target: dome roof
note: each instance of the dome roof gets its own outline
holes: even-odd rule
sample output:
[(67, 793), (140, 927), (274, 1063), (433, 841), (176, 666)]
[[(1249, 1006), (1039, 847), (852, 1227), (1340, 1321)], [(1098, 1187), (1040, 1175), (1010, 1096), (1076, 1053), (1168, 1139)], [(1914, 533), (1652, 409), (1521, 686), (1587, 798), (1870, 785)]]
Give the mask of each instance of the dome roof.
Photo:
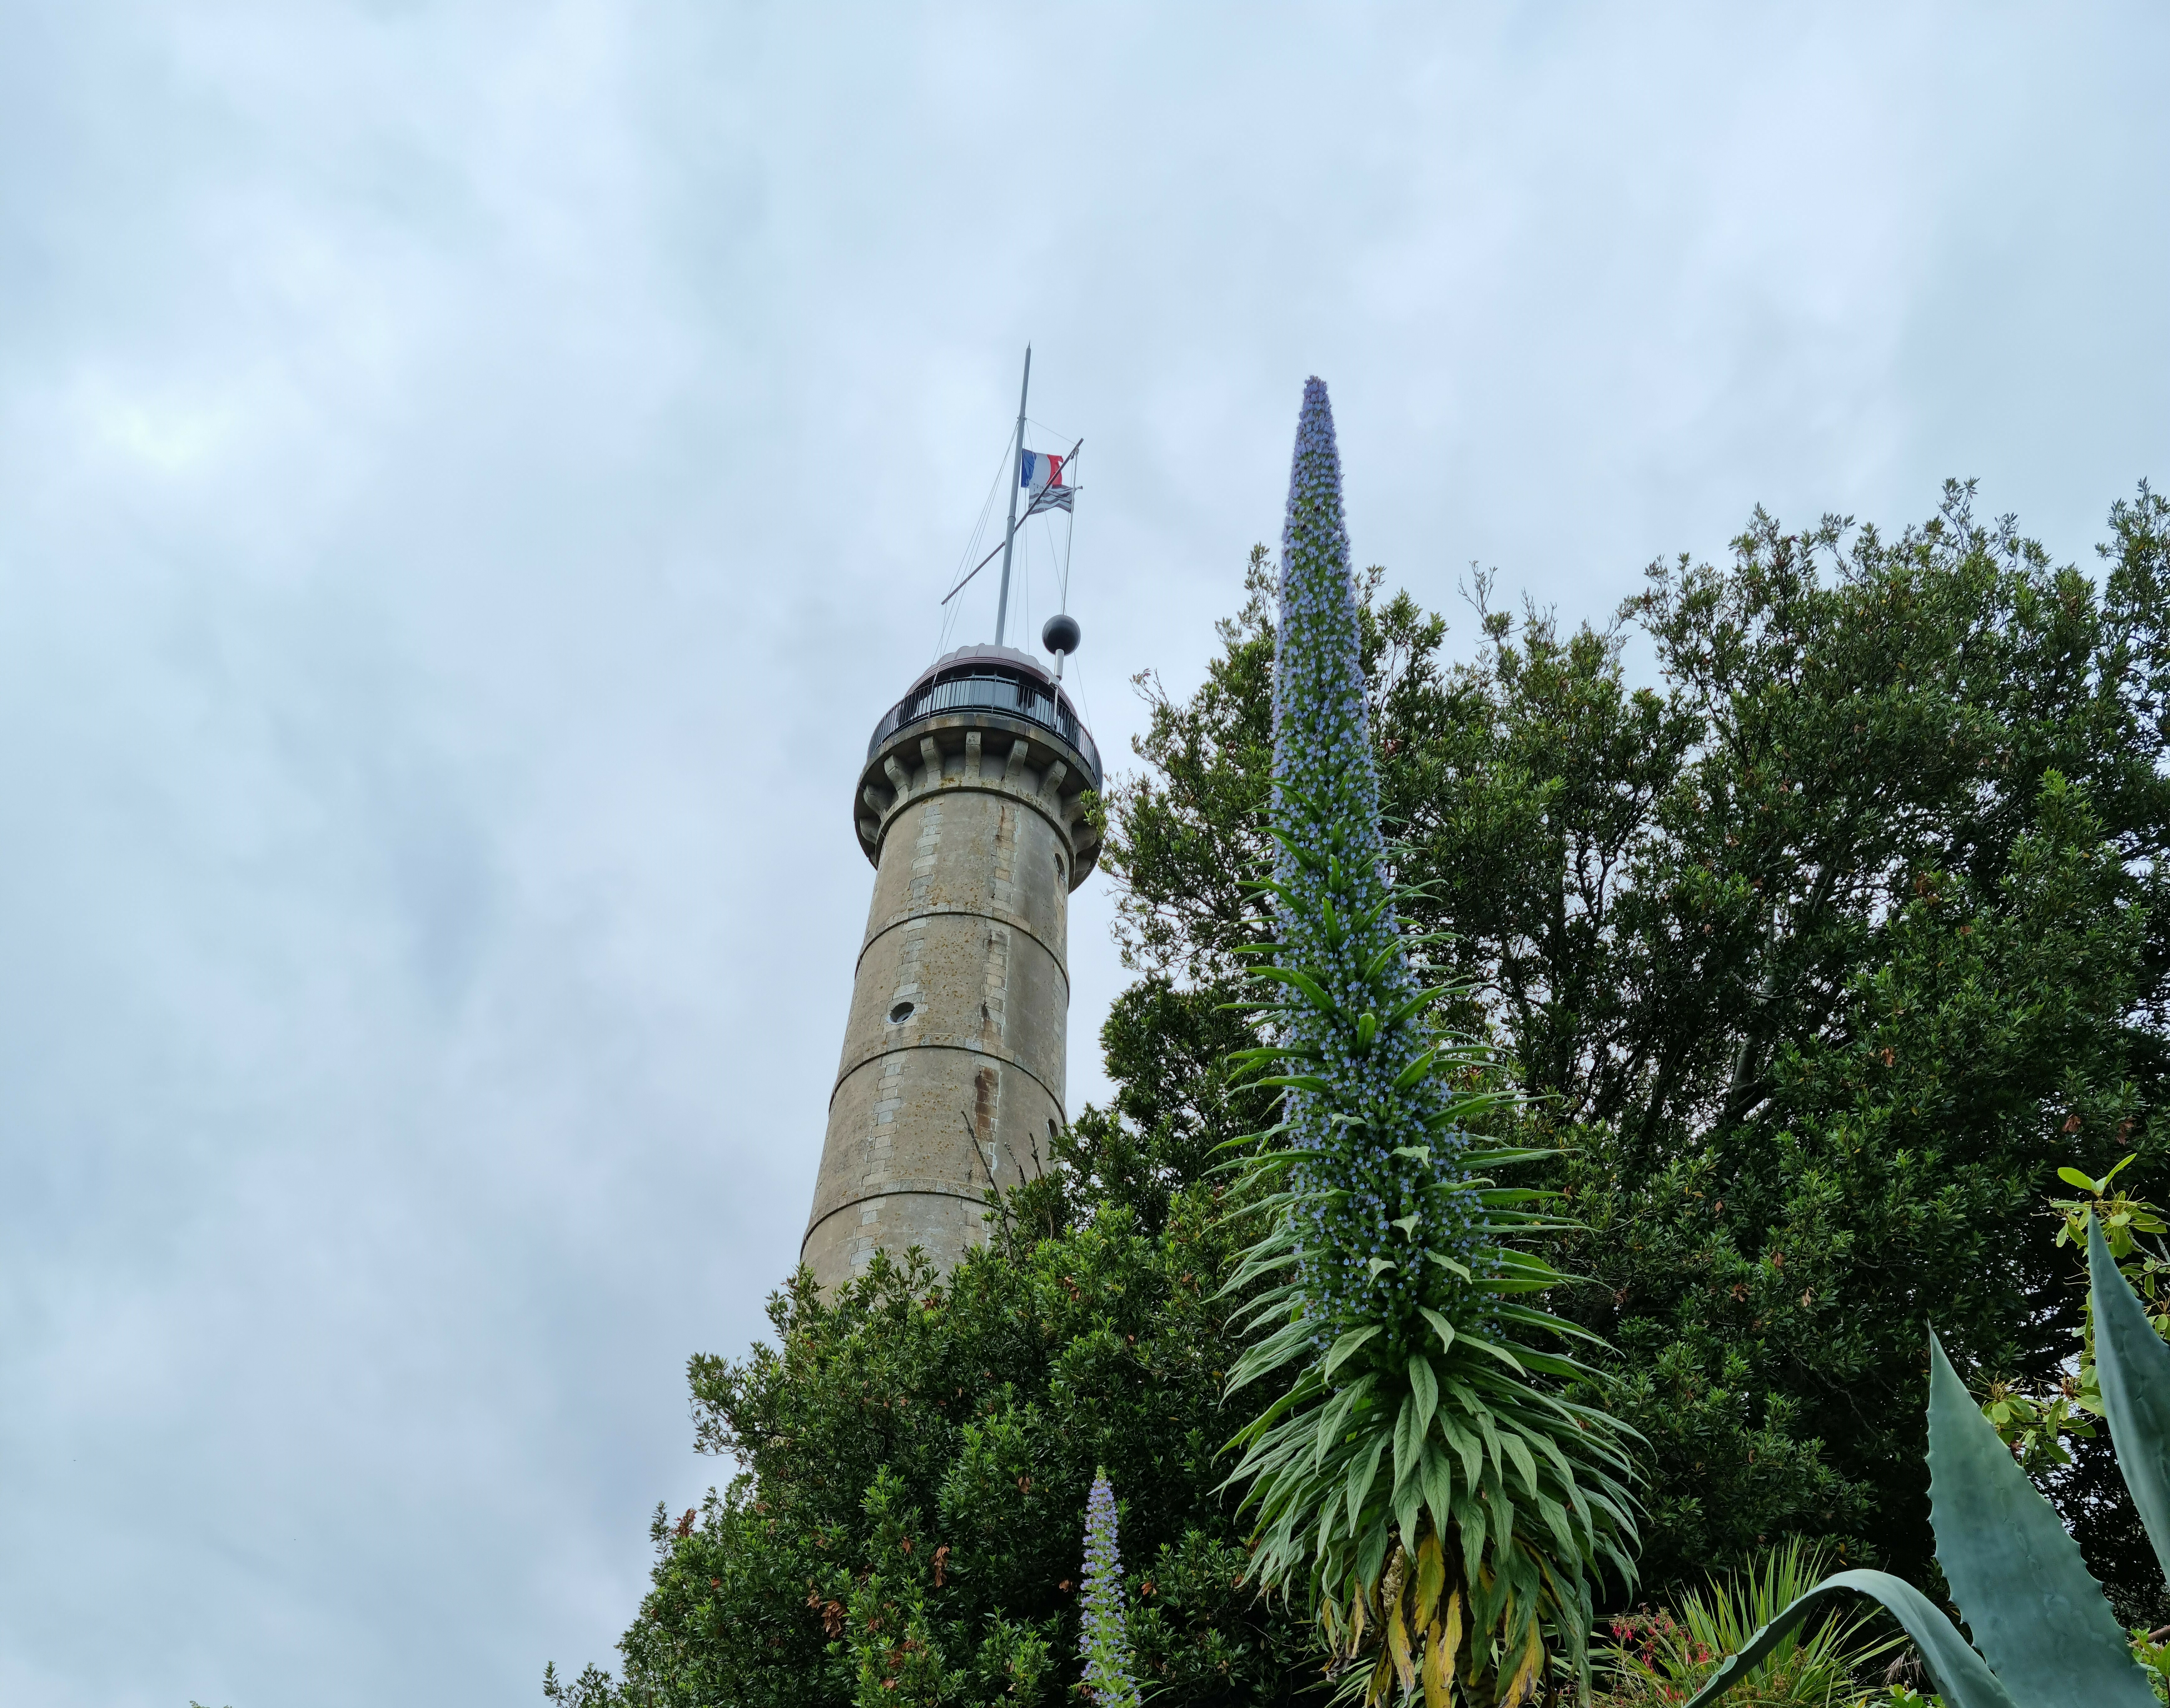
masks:
[(935, 660), (916, 677), (906, 691), (907, 695), (938, 676), (960, 669), (989, 665), (1013, 669), (1052, 688), (1056, 681), (1050, 670), (1033, 655), (1016, 649), (981, 643), (957, 649)]

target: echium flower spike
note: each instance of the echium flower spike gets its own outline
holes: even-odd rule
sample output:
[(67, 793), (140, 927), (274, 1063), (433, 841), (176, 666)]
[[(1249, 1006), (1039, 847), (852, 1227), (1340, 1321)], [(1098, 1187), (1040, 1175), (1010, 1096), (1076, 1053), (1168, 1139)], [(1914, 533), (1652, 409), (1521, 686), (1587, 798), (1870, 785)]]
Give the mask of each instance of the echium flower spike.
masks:
[(1281, 1124), (1258, 1138), (1248, 1182), (1269, 1214), (1227, 1283), (1252, 1337), (1228, 1379), (1231, 1395), (1271, 1378), (1280, 1390), (1236, 1438), (1245, 1508), (1258, 1518), (1252, 1570), (1263, 1587), (1312, 1596), (1330, 1645), (1348, 1660), (1371, 1657), (1361, 1694), (1372, 1706), (1422, 1688), (1428, 1708), (1446, 1708), (1449, 1698), (1520, 1708), (1563, 1659), (1586, 1703), (1592, 1581), (1601, 1566), (1633, 1582), (1632, 1467), (1615, 1420), (1575, 1392), (1592, 1374), (1563, 1349), (1583, 1332), (1538, 1302), (1561, 1278), (1536, 1252), (1514, 1245), (1560, 1226), (1533, 1205), (1545, 1193), (1499, 1186), (1489, 1172), (1532, 1155), (1472, 1136), (1494, 1103), (1481, 1043), (1436, 1031), (1394, 907), (1362, 668), (1364, 620), (1352, 579), (1333, 420), (1324, 385), (1306, 385), (1285, 524), (1275, 692), (1274, 919), (1258, 978), (1278, 993), (1272, 1041), (1237, 1058), (1285, 1092)]
[(1475, 1262), (1477, 1208), (1470, 1195), (1451, 1190), (1457, 1138), (1425, 1126), (1444, 1105), (1431, 1076), (1414, 1068), (1432, 1043), (1421, 1014), (1397, 1014), (1419, 991), (1392, 912), (1361, 659), (1361, 632), (1344, 516), (1340, 466), (1327, 387), (1315, 376), (1307, 382), (1296, 442), (1284, 534), (1274, 711), (1278, 962), (1314, 979), (1327, 1003), (1292, 1002), (1282, 1042), (1300, 1052), (1324, 1089), (1291, 1090), (1286, 1107), (1291, 1145), (1307, 1154), (1296, 1182), (1309, 1193), (1301, 1263), (1305, 1293), (1321, 1339), (1376, 1324), (1391, 1348), (1413, 1348), (1426, 1337), (1419, 1307), (1468, 1302), (1439, 1298), (1445, 1268), (1426, 1252), (1467, 1268)]
[(1130, 1653), (1126, 1636), (1115, 1499), (1104, 1469), (1097, 1472), (1087, 1507), (1081, 1615), (1080, 1650), (1085, 1663), (1082, 1684), (1090, 1699), (1103, 1708), (1139, 1708), (1140, 1691), (1132, 1675)]

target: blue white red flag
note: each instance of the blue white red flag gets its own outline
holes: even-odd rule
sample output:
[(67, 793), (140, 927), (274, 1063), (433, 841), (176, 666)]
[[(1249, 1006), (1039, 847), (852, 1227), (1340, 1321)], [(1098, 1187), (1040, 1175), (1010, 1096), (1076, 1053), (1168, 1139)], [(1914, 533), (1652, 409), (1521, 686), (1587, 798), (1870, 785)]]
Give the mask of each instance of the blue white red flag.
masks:
[(1069, 511), (1072, 507), (1073, 490), (1063, 483), (1064, 459), (1061, 456), (1026, 451), (1021, 453), (1019, 485), (1031, 494), (1031, 504), (1027, 513), (1056, 508)]

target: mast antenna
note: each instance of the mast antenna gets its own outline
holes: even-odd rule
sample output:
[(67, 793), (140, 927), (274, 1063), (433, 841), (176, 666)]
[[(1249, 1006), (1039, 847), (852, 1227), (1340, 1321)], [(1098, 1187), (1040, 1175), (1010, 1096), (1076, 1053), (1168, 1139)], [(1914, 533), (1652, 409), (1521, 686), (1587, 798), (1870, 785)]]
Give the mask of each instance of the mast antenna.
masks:
[(1031, 349), (1029, 344), (1025, 353), (1012, 472), (995, 643), (998, 646), (1003, 644), (1017, 517), (1017, 494), (1023, 480), (1024, 434), (1026, 419), (1026, 403), (1029, 390)]

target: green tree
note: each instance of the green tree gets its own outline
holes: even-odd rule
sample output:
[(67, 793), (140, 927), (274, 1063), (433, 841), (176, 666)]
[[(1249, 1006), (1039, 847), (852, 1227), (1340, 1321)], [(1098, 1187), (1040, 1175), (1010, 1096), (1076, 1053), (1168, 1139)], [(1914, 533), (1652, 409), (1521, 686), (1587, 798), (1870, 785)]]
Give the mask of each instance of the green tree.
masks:
[(1308, 1625), (1241, 1584), (1249, 1562), (1243, 1527), (1215, 1491), (1227, 1470), (1217, 1453), (1232, 1426), (1217, 1404), (1233, 1349), (1219, 1291), (1234, 1248), (1211, 1188), (1166, 1161), (1150, 1135), (1125, 1150), (1133, 1179), (1161, 1177), (1152, 1230), (1107, 1193), (1080, 1145), (1002, 1206), (991, 1243), (939, 1281), (922, 1260), (878, 1257), (865, 1277), (828, 1297), (803, 1273), (770, 1302), (775, 1340), (737, 1359), (698, 1356), (690, 1369), (698, 1446), (738, 1460), (737, 1478), (674, 1522), (658, 1510), (653, 1586), (622, 1643), (619, 1681), (595, 1668), (545, 1689), (571, 1707), (1058, 1703), (1079, 1681), (1080, 1531), (1097, 1467), (1124, 1490), (1130, 1641), (1141, 1683), (1194, 1704), (1291, 1704), (1320, 1676)]
[[(2128, 1150), (2160, 1162), (2149, 1117), (2162, 1084), (2170, 919), (2157, 903), (2170, 814), (2164, 721), (2170, 676), (2170, 506), (2147, 491), (2114, 509), (2100, 581), (2051, 562), (2007, 521), (1983, 526), (1957, 485), (1932, 520), (1892, 536), (1835, 518), (1795, 534), (1759, 511), (1724, 567), (1669, 563), (1603, 627), (1495, 610), (1480, 577), (1475, 655), (1450, 662), (1444, 622), (1366, 575), (1360, 614), (1372, 739), (1401, 881), (1428, 889), (1410, 910), (1453, 939), (1442, 952), (1470, 986), (1529, 1108), (1526, 1131), (1567, 1153), (1553, 1177), (1585, 1228), (1554, 1255), (1594, 1281), (1563, 1306), (1614, 1344), (1623, 1412), (1649, 1438), (1648, 1575), (1686, 1580), (1784, 1532), (1820, 1535), (1907, 1570), (1927, 1560), (1920, 1325), (1932, 1306), (1947, 1347), (1985, 1377), (2048, 1378), (2079, 1312), (2036, 1204), (2061, 1165), (2099, 1173)], [(1263, 551), (1199, 691), (1180, 698), (1149, 676), (1144, 773), (1113, 791), (1109, 863), (1121, 882), (1124, 950), (1155, 988), (1225, 993), (1252, 931), (1238, 879), (1264, 855), (1274, 621)], [(1142, 1106), (1182, 1106), (1181, 1065), (1125, 1096)], [(2068, 1497), (2083, 1505), (2084, 1443)]]
[[(1494, 1036), (1509, 1078), (1539, 1101), (1487, 1130), (1562, 1147), (1554, 1177), (1588, 1229), (1553, 1255), (1594, 1279), (1560, 1303), (1617, 1347), (1616, 1400), (1650, 1442), (1645, 1580), (1690, 1580), (1789, 1531), (1909, 1568), (1925, 1562), (1920, 1321), (1929, 1313), (1978, 1383), (2052, 1384), (2081, 1310), (2037, 1202), (2066, 1166), (2098, 1178), (2129, 1150), (2143, 1186), (2158, 1172), (2170, 923), (2159, 903), (2169, 662), (2170, 512), (2147, 491), (2114, 509), (2100, 579), (2055, 566), (2007, 524), (1977, 525), (1964, 488), (1928, 523), (1890, 539), (1835, 521), (1794, 536), (1759, 515), (1724, 568), (1673, 563), (1606, 627), (1494, 611), (1481, 579), (1475, 654), (1451, 662), (1444, 621), (1364, 572), (1355, 615), (1380, 801), (1409, 911), (1456, 936), (1438, 951), (1475, 993), (1445, 1021)], [(1049, 1174), (1002, 1207), (994, 1244), (939, 1285), (922, 1268), (883, 1263), (842, 1297), (821, 1300), (801, 1282), (773, 1300), (776, 1345), (692, 1365), (701, 1444), (738, 1457), (739, 1475), (694, 1513), (656, 1521), (655, 1583), (622, 1644), (622, 1679), (548, 1677), (553, 1700), (577, 1705), (1053, 1701), (1077, 1683), (1075, 1532), (1096, 1463), (1125, 1490), (1132, 1638), (1145, 1684), (1182, 1703), (1281, 1703), (1318, 1681), (1309, 1625), (1247, 1587), (1249, 1529), (1215, 1492), (1229, 1470), (1219, 1385), (1237, 1354), (1217, 1292), (1237, 1245), (1202, 1173), (1216, 1145), (1271, 1119), (1225, 1059), (1257, 1040), (1233, 1001), (1254, 913), (1240, 881), (1269, 864), (1274, 582), (1261, 547), (1204, 685), (1179, 697), (1151, 678), (1142, 769), (1109, 800), (1125, 952), (1140, 975), (1103, 1033), (1117, 1098), (1080, 1116)], [(2157, 1593), (2123, 1486), (2084, 1438), (2051, 1487), (2123, 1611)]]

